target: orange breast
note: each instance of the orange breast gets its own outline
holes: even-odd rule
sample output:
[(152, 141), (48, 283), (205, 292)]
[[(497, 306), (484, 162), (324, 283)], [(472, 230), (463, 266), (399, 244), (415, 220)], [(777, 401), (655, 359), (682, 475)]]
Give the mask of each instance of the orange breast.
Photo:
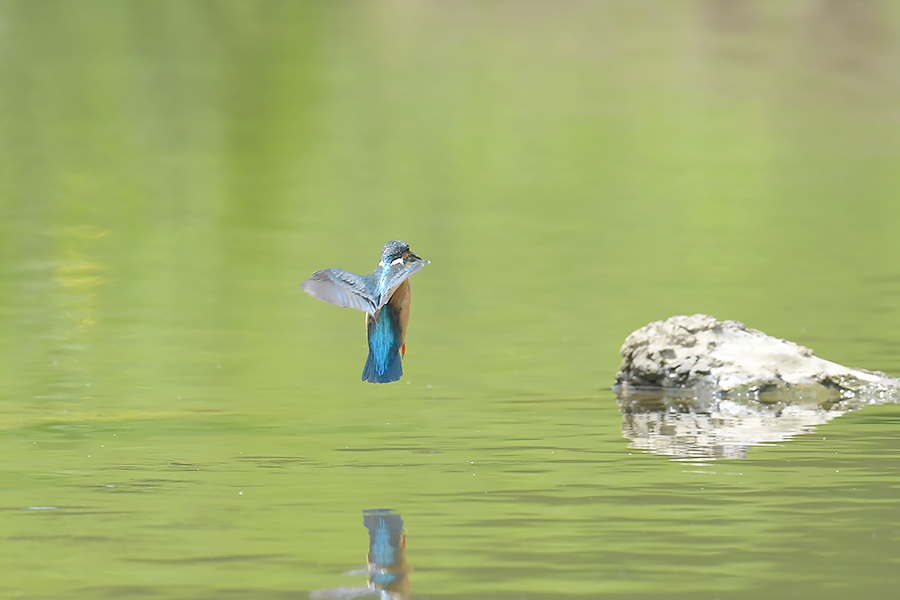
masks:
[(405, 346), (405, 336), (409, 319), (411, 290), (408, 278), (397, 288), (390, 300), (389, 304), (399, 312), (400, 318), (400, 336), (401, 346)]

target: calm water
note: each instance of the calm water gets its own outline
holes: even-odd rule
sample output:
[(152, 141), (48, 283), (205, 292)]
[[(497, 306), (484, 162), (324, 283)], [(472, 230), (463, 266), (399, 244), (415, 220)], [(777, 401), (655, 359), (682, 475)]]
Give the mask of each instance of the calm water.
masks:
[[(900, 405), (874, 406), (764, 439), (693, 439), (680, 454), (655, 433), (635, 442), (610, 390), (625, 335), (652, 320), (698, 312), (729, 318), (811, 347), (831, 361), (900, 374), (900, 2), (782, 2), (200, 2), (0, 0), (0, 546), (0, 596), (31, 598), (306, 598), (311, 591), (360, 588), (368, 544), (361, 511), (389, 507), (403, 515), (413, 598), (888, 598), (900, 580)], [(297, 285), (314, 270), (334, 266), (369, 273), (385, 240), (400, 238), (433, 263), (413, 278), (413, 306), (402, 382), (378, 387), (359, 382), (366, 351), (363, 315), (312, 300)]]

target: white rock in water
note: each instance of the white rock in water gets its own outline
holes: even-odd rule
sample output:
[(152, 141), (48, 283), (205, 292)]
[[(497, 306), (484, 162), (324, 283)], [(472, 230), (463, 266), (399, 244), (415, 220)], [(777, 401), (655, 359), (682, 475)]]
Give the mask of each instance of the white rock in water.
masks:
[(698, 314), (691, 316), (677, 316), (651, 323), (628, 336), (621, 349), (623, 361), (617, 374), (615, 390), (625, 398), (637, 388), (656, 388), (666, 390), (694, 390), (696, 396), (718, 397), (731, 394), (763, 394), (774, 392), (783, 397), (785, 393), (806, 393), (818, 403), (838, 401), (865, 396), (868, 403), (897, 401), (900, 397), (900, 379), (889, 377), (882, 373), (850, 368), (816, 357), (810, 349), (785, 340), (772, 337), (736, 321), (720, 321), (708, 315)]

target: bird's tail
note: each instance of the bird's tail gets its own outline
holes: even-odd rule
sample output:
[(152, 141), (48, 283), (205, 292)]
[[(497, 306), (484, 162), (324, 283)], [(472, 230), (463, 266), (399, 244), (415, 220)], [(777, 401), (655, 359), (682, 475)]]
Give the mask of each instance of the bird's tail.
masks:
[(380, 361), (376, 361), (371, 346), (367, 358), (362, 375), (362, 380), (374, 383), (387, 383), (399, 380), (402, 376), (402, 359), (398, 350), (389, 351), (383, 371), (379, 372), (377, 366)]
[(369, 351), (362, 375), (362, 380), (374, 383), (387, 383), (399, 380), (402, 375), (401, 349), (404, 345), (401, 339), (402, 335), (399, 312), (389, 303), (374, 315), (367, 315), (367, 335)]

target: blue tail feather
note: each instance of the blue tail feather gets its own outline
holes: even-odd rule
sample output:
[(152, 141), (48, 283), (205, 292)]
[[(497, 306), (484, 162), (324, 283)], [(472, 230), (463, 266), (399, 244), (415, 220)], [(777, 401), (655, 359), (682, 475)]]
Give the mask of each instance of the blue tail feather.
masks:
[(388, 304), (383, 307), (374, 317), (369, 318), (367, 328), (369, 351), (362, 375), (362, 380), (374, 383), (387, 383), (399, 380), (402, 375), (402, 359), (400, 354), (401, 340), (400, 324), (398, 311)]
[(374, 383), (387, 383), (399, 380), (402, 376), (402, 360), (398, 350), (393, 351), (392, 356), (388, 355), (384, 371), (378, 371), (376, 366), (377, 362), (370, 347), (369, 352), (362, 375), (362, 380)]

